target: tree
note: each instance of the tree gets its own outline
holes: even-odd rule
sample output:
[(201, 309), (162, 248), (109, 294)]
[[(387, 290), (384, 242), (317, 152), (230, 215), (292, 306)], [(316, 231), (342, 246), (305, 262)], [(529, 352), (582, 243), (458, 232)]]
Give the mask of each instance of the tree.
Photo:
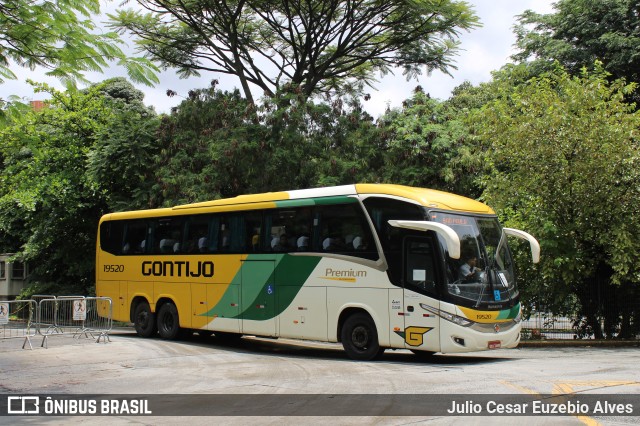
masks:
[(287, 107), (278, 107), (286, 102), (281, 99), (267, 100), (258, 109), (241, 97), (239, 91), (225, 92), (217, 90), (214, 83), (210, 88), (195, 90), (168, 116), (164, 118), (159, 130), (161, 148), (156, 157), (153, 196), (159, 205), (168, 206), (183, 203), (235, 196), (240, 194), (303, 188), (337, 184), (352, 183), (364, 176), (376, 176), (371, 167), (383, 166), (368, 155), (378, 155), (378, 151), (369, 142), (379, 139), (371, 136), (378, 131), (370, 117), (352, 102), (334, 101), (330, 105), (307, 102), (302, 94), (285, 94)]
[(87, 172), (89, 177), (104, 195), (110, 211), (117, 211), (155, 207), (155, 200), (152, 194), (155, 174), (155, 157), (160, 149), (158, 141), (158, 131), (160, 120), (153, 109), (144, 105), (143, 100), (144, 94), (122, 77), (103, 81), (96, 89), (102, 95), (112, 114), (110, 125), (101, 127), (96, 133), (95, 141), (87, 157)]
[[(83, 91), (72, 90), (61, 92), (41, 84), (36, 86), (36, 91), (48, 92), (51, 96), (48, 107), (38, 112), (33, 111), (14, 117), (14, 121), (0, 130), (0, 157), (3, 161), (0, 177), (0, 233), (3, 251), (13, 252), (32, 266), (30, 279), (34, 282), (53, 286), (59, 292), (67, 294), (74, 292), (88, 293), (94, 282), (95, 240), (97, 227), (100, 216), (111, 209), (112, 191), (121, 195), (132, 183), (115, 181), (124, 188), (111, 188), (107, 172), (128, 171), (127, 166), (132, 158), (107, 155), (102, 159), (96, 156), (113, 153), (109, 148), (117, 141), (122, 141), (131, 152), (139, 139), (128, 124), (154, 118), (130, 113), (122, 96), (126, 92), (120, 79), (102, 85), (94, 85)], [(89, 164), (115, 160), (120, 160), (120, 165), (108, 165), (93, 174), (89, 172)], [(129, 90), (133, 104), (139, 95)], [(117, 129), (125, 129), (126, 134), (116, 136)]]
[(11, 69), (12, 64), (31, 69), (40, 66), (49, 70), (47, 74), (69, 81), (84, 81), (83, 73), (87, 71), (99, 71), (108, 66), (110, 61), (117, 61), (118, 65), (125, 67), (131, 79), (148, 84), (159, 82), (155, 74), (157, 68), (144, 58), (128, 58), (117, 45), (121, 43), (116, 33), (94, 34), (95, 24), (89, 18), (100, 11), (100, 0), (59, 0), (55, 1), (35, 0), (3, 0), (0, 4), (0, 84), (5, 79), (15, 79), (16, 75)]
[(391, 111), (381, 118), (388, 136), (387, 144), (384, 154), (386, 167), (380, 171), (385, 181), (396, 182), (414, 186), (428, 187), (462, 194), (476, 198), (480, 193), (475, 183), (478, 168), (474, 167), (470, 149), (468, 131), (462, 120), (466, 112), (455, 107), (453, 103), (440, 101), (432, 98), (418, 87), (412, 98), (405, 101), (402, 111)]
[(249, 118), (254, 112), (237, 90), (233, 92), (216, 91), (215, 84), (208, 88), (189, 91), (189, 97), (173, 109), (171, 115), (163, 117), (158, 132), (158, 142), (160, 149), (154, 159), (155, 172), (152, 196), (156, 205), (169, 206), (238, 195), (243, 192), (251, 192), (253, 186), (269, 178), (264, 168), (268, 163), (264, 160), (265, 130), (258, 124), (254, 124)]
[(252, 89), (257, 88), (273, 99), (279, 92), (299, 91), (306, 97), (336, 91), (342, 95), (351, 88), (374, 83), (376, 72), (387, 73), (400, 66), (408, 78), (420, 74), (423, 69), (447, 71), (453, 67), (452, 58), (457, 49), (456, 38), (462, 30), (469, 30), (479, 25), (478, 18), (465, 2), (452, 0), (432, 1), (361, 0), (337, 1), (295, 0), (250, 0), (230, 1), (194, 0), (187, 2), (179, 0), (137, 0), (148, 13), (126, 9), (110, 16), (113, 28), (123, 32), (127, 31), (138, 37), (137, 44), (152, 59), (167, 67), (175, 67), (184, 78), (205, 71), (238, 76), (245, 99), (256, 104)]
[(516, 27), (516, 44), (520, 51), (512, 57), (518, 62), (533, 59), (538, 72), (552, 69), (555, 61), (559, 61), (571, 74), (578, 75), (583, 67), (591, 68), (596, 61), (602, 62), (606, 71), (611, 75), (611, 79), (625, 78), (627, 81), (640, 82), (640, 5), (637, 0), (559, 0), (554, 6), (557, 12), (549, 14), (539, 14), (529, 10), (522, 14)]
[[(475, 133), (482, 142), (485, 162), (489, 169), (484, 196), (489, 204), (497, 208), (505, 218), (507, 225), (527, 229), (539, 239), (543, 254), (540, 269), (525, 282), (529, 293), (539, 295), (556, 309), (560, 308), (564, 296), (575, 295), (580, 313), (585, 319), (583, 325), (599, 338), (613, 335), (618, 326), (636, 324), (640, 314), (637, 304), (629, 303), (640, 294), (640, 271), (634, 256), (640, 249), (640, 147), (638, 143), (640, 115), (624, 98), (637, 87), (619, 80), (609, 83), (601, 66), (596, 65), (595, 72), (573, 77), (560, 68), (515, 87), (510, 94), (497, 98), (472, 115)], [(613, 310), (604, 311), (604, 297), (611, 294)], [(623, 328), (619, 336), (629, 335), (630, 330)], [(605, 330), (600, 327), (600, 317), (605, 318)]]

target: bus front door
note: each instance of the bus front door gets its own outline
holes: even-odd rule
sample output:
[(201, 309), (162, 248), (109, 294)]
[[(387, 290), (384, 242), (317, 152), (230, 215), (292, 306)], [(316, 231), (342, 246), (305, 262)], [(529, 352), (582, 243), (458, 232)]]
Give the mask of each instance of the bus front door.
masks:
[(242, 333), (264, 336), (276, 337), (276, 324), (275, 313), (276, 305), (274, 272), (275, 264), (275, 260), (253, 260), (245, 259), (241, 269), (241, 275), (242, 325)]
[(404, 318), (405, 322), (404, 337), (406, 348), (415, 351), (440, 352), (439, 328), (439, 317), (432, 311), (440, 308), (436, 283), (436, 265), (435, 258), (437, 251), (434, 250), (434, 240), (429, 237), (406, 237), (404, 243), (404, 272), (403, 276), (404, 286)]

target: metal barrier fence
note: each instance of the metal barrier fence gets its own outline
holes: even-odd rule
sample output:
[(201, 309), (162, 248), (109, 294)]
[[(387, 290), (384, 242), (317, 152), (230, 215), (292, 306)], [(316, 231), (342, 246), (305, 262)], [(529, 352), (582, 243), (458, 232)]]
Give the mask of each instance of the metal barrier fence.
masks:
[[(596, 339), (594, 333), (585, 330), (586, 318), (579, 316), (571, 317), (542, 312), (535, 312), (530, 315), (528, 319), (522, 321), (522, 325), (521, 340), (592, 340)], [(625, 339), (627, 340), (640, 340), (640, 332), (637, 331)], [(619, 338), (619, 329), (605, 337), (610, 340)], [(605, 328), (605, 320), (602, 318), (598, 318), (598, 323), (603, 331)]]
[(29, 300), (0, 301), (0, 341), (10, 339), (24, 338), (23, 349), (28, 345), (32, 350), (31, 338), (37, 334), (43, 337), (41, 347), (47, 347), (48, 338), (52, 336), (71, 336), (75, 338), (95, 338), (97, 343), (102, 342), (110, 342), (109, 333), (112, 329), (113, 324), (112, 315), (112, 299), (103, 297), (35, 295)]
[(105, 343), (110, 341), (109, 334), (112, 328), (112, 302), (110, 298), (100, 297), (66, 296), (60, 296), (55, 298), (41, 299), (38, 304), (38, 333), (43, 336), (41, 347), (47, 347), (47, 339), (51, 336), (70, 335), (74, 337), (96, 338), (98, 344), (101, 340)]
[(22, 349), (24, 349), (28, 342), (30, 349), (33, 349), (30, 338), (35, 336), (37, 329), (33, 323), (33, 318), (36, 311), (36, 302), (32, 300), (23, 300), (21, 301), (0, 301), (0, 340), (11, 339), (24, 338)]
[[(42, 334), (43, 329), (49, 332), (49, 329), (55, 327), (55, 320), (54, 315), (44, 316), (40, 309), (37, 308), (34, 323), (34, 324), (37, 329), (39, 334)], [(54, 295), (33, 295), (30, 299), (36, 302), (38, 308), (39, 308), (41, 300), (51, 299), (55, 299), (57, 297)]]
[(537, 312), (531, 315), (528, 319), (523, 320), (521, 338), (524, 340), (572, 340), (580, 338), (574, 327), (575, 320), (566, 317), (558, 316), (549, 313)]
[(46, 335), (55, 333), (58, 334), (63, 334), (62, 330), (57, 328), (57, 310), (44, 310), (40, 309), (40, 302), (44, 300), (57, 299), (84, 299), (84, 296), (66, 296), (44, 295), (33, 295), (32, 300), (38, 301), (38, 306), (36, 322), (38, 333), (42, 335)]

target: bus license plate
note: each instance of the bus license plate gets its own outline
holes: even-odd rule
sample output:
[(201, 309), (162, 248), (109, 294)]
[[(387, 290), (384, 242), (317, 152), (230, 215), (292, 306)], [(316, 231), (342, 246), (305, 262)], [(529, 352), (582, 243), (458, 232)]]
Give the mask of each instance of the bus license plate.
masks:
[(499, 349), (501, 346), (501, 341), (492, 341), (488, 342), (488, 349)]

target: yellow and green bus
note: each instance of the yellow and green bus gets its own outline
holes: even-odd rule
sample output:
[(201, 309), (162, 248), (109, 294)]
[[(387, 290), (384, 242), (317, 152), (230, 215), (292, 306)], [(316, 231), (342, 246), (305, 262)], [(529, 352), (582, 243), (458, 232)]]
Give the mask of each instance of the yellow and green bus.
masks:
[(509, 234), (529, 241), (534, 262), (539, 260), (539, 243), (527, 233), (501, 227), (493, 210), (480, 202), (441, 191), (388, 184), (357, 184), (351, 185), (247, 195), (168, 208), (107, 214), (101, 218), (96, 252), (97, 296), (113, 298), (113, 319), (133, 323), (139, 336), (173, 339), (183, 332), (229, 336), (250, 335), (341, 342), (348, 356), (362, 361), (377, 358), (386, 348), (409, 349), (418, 354), (449, 353), (514, 347), (519, 343), (521, 310), (512, 257), (505, 238)]

